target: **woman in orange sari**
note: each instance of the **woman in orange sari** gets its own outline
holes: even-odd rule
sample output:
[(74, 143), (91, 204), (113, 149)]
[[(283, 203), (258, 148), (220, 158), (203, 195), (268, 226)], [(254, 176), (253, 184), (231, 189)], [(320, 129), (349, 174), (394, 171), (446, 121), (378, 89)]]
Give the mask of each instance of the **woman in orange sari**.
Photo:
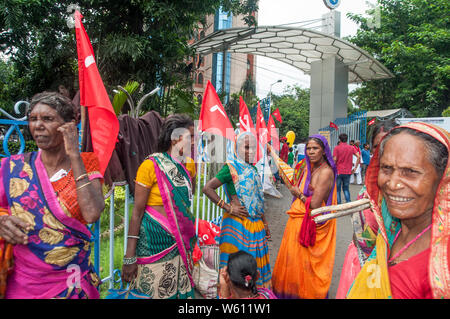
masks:
[(375, 246), (347, 293), (347, 299), (360, 298), (375, 299), (382, 298), (409, 299), (450, 298), (450, 267), (449, 263), (450, 241), (450, 170), (448, 158), (450, 143), (449, 132), (430, 124), (415, 122), (397, 127), (386, 135), (372, 158), (366, 177), (367, 192), (364, 196), (371, 200), (372, 207), (378, 226), (378, 232), (375, 238)]
[[(314, 135), (308, 138), (306, 149), (306, 159), (297, 165), (294, 176), (298, 176), (289, 187), (294, 197), (291, 207), (286, 213), (290, 216), (288, 220), (273, 272), (272, 281), (273, 289), (278, 298), (326, 299), (331, 280), (334, 261), (336, 237), (336, 220), (331, 220), (316, 226), (310, 215), (310, 210), (326, 205), (333, 205), (337, 203), (336, 196), (336, 169), (327, 140), (322, 135)], [(280, 169), (280, 176), (285, 177), (285, 173)]]

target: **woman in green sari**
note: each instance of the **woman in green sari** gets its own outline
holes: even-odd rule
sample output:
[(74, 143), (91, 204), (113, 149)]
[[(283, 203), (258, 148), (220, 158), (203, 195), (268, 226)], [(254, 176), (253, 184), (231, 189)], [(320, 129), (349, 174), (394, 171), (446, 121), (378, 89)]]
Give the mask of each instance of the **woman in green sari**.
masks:
[(142, 163), (138, 170), (136, 178), (135, 201), (128, 236), (127, 250), (124, 259), (122, 277), (125, 282), (129, 282), (141, 293), (147, 294), (154, 299), (181, 299), (194, 297), (192, 274), (193, 265), (192, 254), (196, 241), (194, 217), (190, 211), (193, 193), (192, 181), (195, 175), (195, 165), (187, 156), (192, 148), (194, 131), (193, 121), (186, 115), (172, 115), (165, 120), (158, 142), (158, 152), (151, 155)]

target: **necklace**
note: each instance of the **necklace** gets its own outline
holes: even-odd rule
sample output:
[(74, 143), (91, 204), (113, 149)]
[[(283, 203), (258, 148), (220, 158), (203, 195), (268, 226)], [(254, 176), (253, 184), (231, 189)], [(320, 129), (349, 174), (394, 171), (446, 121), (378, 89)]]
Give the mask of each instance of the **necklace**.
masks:
[(322, 163), (318, 168), (314, 169), (314, 170), (311, 174), (311, 176), (321, 169), (323, 167), (326, 162), (327, 161), (323, 161)]
[[(405, 245), (400, 251), (387, 261), (391, 265), (393, 265), (393, 261), (397, 258), (410, 246), (415, 242), (426, 232), (430, 229), (432, 225), (431, 224), (427, 227), (412, 240)], [(396, 236), (394, 240), (394, 244), (395, 243), (399, 236), (401, 232), (401, 229)]]

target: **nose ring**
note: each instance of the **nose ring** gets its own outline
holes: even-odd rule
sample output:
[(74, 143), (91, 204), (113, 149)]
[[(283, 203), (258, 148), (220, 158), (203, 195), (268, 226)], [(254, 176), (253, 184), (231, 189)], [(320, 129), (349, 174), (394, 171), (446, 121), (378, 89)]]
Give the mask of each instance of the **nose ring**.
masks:
[(403, 184), (397, 183), (396, 186), (398, 188), (400, 188), (402, 185)]

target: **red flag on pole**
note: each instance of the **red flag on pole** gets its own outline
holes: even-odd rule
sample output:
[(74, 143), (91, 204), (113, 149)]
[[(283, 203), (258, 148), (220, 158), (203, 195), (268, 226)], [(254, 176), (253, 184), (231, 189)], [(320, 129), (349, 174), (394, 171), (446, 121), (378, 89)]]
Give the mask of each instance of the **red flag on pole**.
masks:
[(258, 144), (260, 147), (257, 148), (257, 162), (261, 159), (263, 155), (261, 152), (261, 147), (264, 148), (264, 147), (270, 140), (270, 136), (268, 136), (268, 132), (260, 106), (259, 100), (258, 102), (257, 109), (256, 124), (256, 128)]
[(281, 115), (278, 107), (273, 113), (272, 113), (277, 120), (278, 121), (281, 123), (282, 123), (282, 120)]
[(279, 152), (280, 146), (278, 133), (276, 128), (275, 123), (271, 115), (270, 114), (268, 124), (269, 136), (271, 137), (273, 149), (274, 149), (278, 152)]
[(331, 122), (330, 122), (329, 126), (337, 130), (338, 130), (338, 127), (335, 123)]
[(199, 120), (200, 121), (199, 128), (200, 131), (209, 132), (213, 134), (217, 134), (229, 139), (234, 140), (235, 133), (232, 125), (213, 86), (208, 80), (202, 103)]
[(240, 108), (239, 116), (239, 120), (241, 131), (241, 132), (250, 131), (254, 129), (254, 127), (253, 122), (251, 118), (250, 113), (241, 95), (240, 97), (240, 101), (239, 110)]
[(75, 26), (77, 46), (80, 96), (80, 105), (87, 107), (89, 118), (89, 122), (94, 153), (97, 155), (100, 165), (100, 172), (104, 174), (115, 146), (119, 129), (119, 123), (114, 111), (95, 62), (94, 53), (88, 36), (81, 21), (83, 17), (79, 11), (75, 11)]
[(376, 118), (373, 118), (372, 120), (368, 122), (368, 126), (370, 126), (374, 124), (376, 120)]

